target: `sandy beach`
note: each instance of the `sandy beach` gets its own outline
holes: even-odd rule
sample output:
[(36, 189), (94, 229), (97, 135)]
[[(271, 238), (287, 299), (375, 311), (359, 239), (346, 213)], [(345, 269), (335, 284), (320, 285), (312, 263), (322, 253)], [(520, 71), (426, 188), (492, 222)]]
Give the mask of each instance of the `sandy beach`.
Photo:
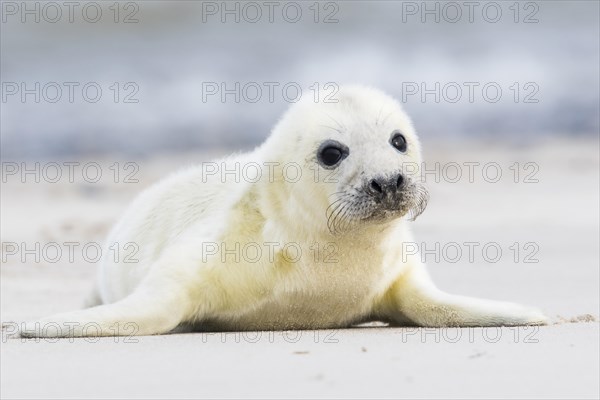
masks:
[[(17, 323), (80, 307), (92, 284), (96, 267), (93, 250), (136, 194), (170, 172), (223, 153), (177, 155), (137, 159), (40, 160), (41, 168), (51, 162), (99, 163), (103, 176), (96, 182), (89, 182), (76, 172), (72, 183), (65, 175), (54, 184), (42, 172), (40, 184), (30, 176), (7, 175), (4, 167), (1, 197), (2, 224), (1, 317), (3, 325), (1, 362), (2, 398), (156, 398), (265, 397), (526, 398), (599, 398), (599, 379), (599, 167), (598, 140), (556, 138), (525, 142), (424, 142), (424, 155), (431, 172), (426, 178), (432, 198), (426, 211), (413, 225), (419, 248), (439, 287), (454, 293), (513, 301), (539, 307), (551, 318), (551, 324), (543, 327), (450, 329), (390, 328), (376, 325), (331, 331), (178, 334), (156, 337), (43, 340), (9, 339)], [(76, 243), (70, 258), (67, 243)]]

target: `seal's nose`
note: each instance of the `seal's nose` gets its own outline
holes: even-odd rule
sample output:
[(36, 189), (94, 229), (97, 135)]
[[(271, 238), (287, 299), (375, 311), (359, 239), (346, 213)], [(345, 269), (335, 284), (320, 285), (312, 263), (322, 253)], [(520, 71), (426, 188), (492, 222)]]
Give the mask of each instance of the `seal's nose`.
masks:
[(390, 201), (396, 200), (397, 194), (402, 186), (404, 182), (404, 178), (402, 174), (398, 174), (391, 177), (381, 178), (383, 177), (378, 177), (371, 180), (367, 186), (367, 192), (377, 200), (382, 200), (386, 199)]

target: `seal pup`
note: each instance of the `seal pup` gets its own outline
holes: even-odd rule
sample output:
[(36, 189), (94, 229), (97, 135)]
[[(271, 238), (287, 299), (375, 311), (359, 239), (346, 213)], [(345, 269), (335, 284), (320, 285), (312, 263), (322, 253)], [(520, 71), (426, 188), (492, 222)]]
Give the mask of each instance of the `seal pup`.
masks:
[(316, 103), (306, 97), (290, 107), (266, 141), (253, 151), (229, 157), (178, 172), (140, 194), (108, 236), (107, 245), (133, 243), (139, 247), (133, 262), (106, 252), (97, 277), (97, 305), (87, 309), (55, 315), (26, 325), (20, 333), (25, 337), (66, 337), (164, 334), (182, 326), (214, 330), (271, 330), (339, 328), (373, 320), (428, 327), (459, 327), (545, 324), (546, 317), (538, 310), (516, 304), (448, 294), (435, 287), (419, 255), (405, 254), (402, 243), (413, 243), (409, 221), (425, 210), (428, 194), (414, 170), (421, 165), (421, 147), (411, 121), (397, 101), (376, 89), (360, 86), (341, 86), (335, 103)]

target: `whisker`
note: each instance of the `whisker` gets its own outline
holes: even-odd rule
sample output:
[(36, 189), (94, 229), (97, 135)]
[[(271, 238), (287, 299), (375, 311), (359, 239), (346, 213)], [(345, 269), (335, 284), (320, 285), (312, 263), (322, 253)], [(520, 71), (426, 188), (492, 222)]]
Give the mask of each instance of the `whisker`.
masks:
[[(332, 209), (328, 216), (328, 221), (332, 218), (335, 213), (344, 203), (340, 200), (336, 202), (337, 204), (334, 203), (335, 205)], [(329, 210), (329, 207), (328, 208)]]
[(343, 229), (343, 230), (348, 231), (351, 225), (352, 219), (346, 217), (349, 215), (352, 215), (354, 210), (354, 207), (350, 206), (349, 209), (346, 210), (342, 217)]
[(385, 123), (389, 117), (393, 114), (393, 111), (391, 112), (386, 116), (382, 122), (382, 124), (386, 124)]
[(331, 129), (338, 132), (338, 133), (342, 133), (342, 131), (333, 127), (326, 125), (317, 125), (319, 126)]
[(330, 114), (324, 113), (325, 115), (338, 125), (338, 127), (342, 130), (347, 130), (344, 125), (343, 125), (334, 118), (329, 115)]
[(375, 122), (375, 126), (378, 126), (378, 122), (384, 107), (382, 104), (382, 107), (381, 107)]
[(339, 229), (339, 218), (340, 216), (348, 206), (348, 203), (344, 203), (341, 207), (337, 209), (332, 223), (334, 233), (338, 233)]
[(330, 231), (332, 231), (332, 226), (334, 226), (335, 225), (336, 213), (340, 208), (344, 206), (345, 203), (343, 202), (344, 198), (343, 197), (338, 199), (334, 202), (327, 208), (329, 210), (331, 207), (332, 209), (327, 219), (327, 225)]
[(328, 197), (330, 197), (334, 195), (343, 194), (346, 192), (342, 191), (337, 191), (339, 192), (335, 192), (328, 195)]
[(415, 195), (415, 200), (413, 205), (409, 211), (408, 215), (410, 220), (414, 221), (417, 217), (423, 213), (426, 208), (429, 198), (429, 194), (425, 186), (421, 185), (417, 185)]

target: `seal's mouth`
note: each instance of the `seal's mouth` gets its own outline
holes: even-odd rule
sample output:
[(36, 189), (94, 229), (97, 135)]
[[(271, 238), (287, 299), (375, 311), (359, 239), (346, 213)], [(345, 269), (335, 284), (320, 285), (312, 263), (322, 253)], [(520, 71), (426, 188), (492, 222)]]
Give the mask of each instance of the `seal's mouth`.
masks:
[(335, 199), (329, 206), (326, 213), (327, 219), (327, 227), (332, 234), (339, 234), (355, 230), (361, 226), (384, 223), (403, 217), (413, 221), (425, 210), (429, 197), (428, 192), (422, 184), (415, 182), (411, 182), (394, 196), (382, 198), (373, 197), (364, 187), (356, 188), (334, 193)]

